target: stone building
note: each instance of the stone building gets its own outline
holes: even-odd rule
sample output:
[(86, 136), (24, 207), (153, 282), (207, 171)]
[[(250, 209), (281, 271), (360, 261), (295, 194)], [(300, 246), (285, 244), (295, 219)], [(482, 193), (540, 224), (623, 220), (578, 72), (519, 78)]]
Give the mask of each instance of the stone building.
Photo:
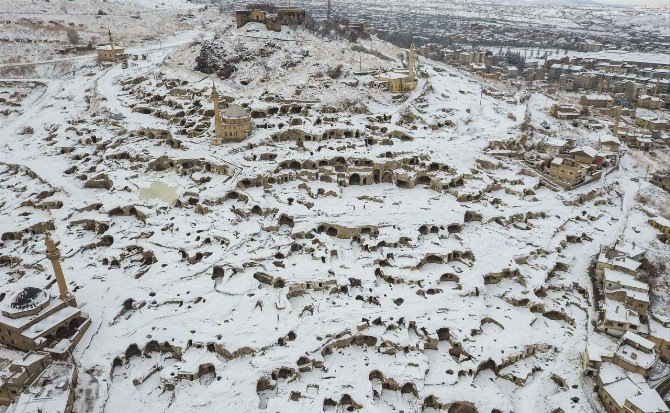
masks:
[(652, 96), (647, 95), (643, 95), (638, 98), (637, 105), (639, 108), (643, 108), (653, 110), (661, 109), (663, 107), (664, 103), (662, 99)]
[(19, 396), (25, 386), (29, 384), (52, 363), (52, 359), (48, 352), (30, 352), (25, 354), (19, 359), (14, 361), (8, 366), (0, 372), (0, 405), (6, 405), (10, 403)]
[(578, 109), (574, 105), (564, 104), (553, 104), (550, 112), (552, 116), (558, 119), (568, 120), (572, 120), (580, 118), (580, 113)]
[(648, 221), (651, 226), (656, 229), (667, 237), (670, 237), (670, 220), (660, 216), (655, 216)]
[(415, 90), (418, 84), (416, 77), (416, 61), (414, 45), (412, 44), (409, 49), (408, 64), (408, 70), (396, 70), (382, 73), (376, 76), (375, 77), (375, 83), (384, 85), (388, 91), (396, 93), (401, 92), (409, 92)]
[(288, 7), (276, 7), (268, 5), (262, 6), (251, 6), (248, 9), (236, 11), (236, 17), (237, 27), (240, 28), (249, 23), (254, 22), (264, 24), (267, 30), (281, 32), (281, 25), (302, 25), (306, 18), (306, 12), (304, 8)]
[(639, 317), (646, 318), (649, 307), (649, 288), (648, 284), (638, 280), (633, 276), (613, 269), (604, 269), (604, 275), (603, 279), (604, 283), (605, 296), (610, 299), (623, 303), (626, 308), (636, 311)]
[(660, 187), (666, 191), (670, 191), (670, 170), (666, 171), (661, 171), (653, 173), (650, 182), (655, 185)]
[(69, 351), (75, 347), (91, 323), (89, 317), (77, 308), (75, 298), (69, 291), (60, 264), (60, 254), (55, 244), (47, 233), (46, 239), (47, 251), (47, 258), (51, 261), (60, 293), (58, 297), (52, 297), (47, 290), (34, 287), (27, 287), (10, 294), (7, 302), (3, 307), (0, 314), (0, 343), (25, 351), (43, 350), (58, 358), (64, 358)]
[(649, 331), (646, 335), (646, 338), (654, 343), (662, 360), (666, 362), (670, 362), (670, 319), (655, 315), (652, 315), (649, 321)]
[(236, 104), (230, 106), (221, 114), (218, 97), (218, 93), (216, 88), (213, 84), (212, 93), (212, 98), (214, 109), (215, 136), (212, 142), (215, 146), (227, 142), (240, 142), (250, 135), (253, 129), (253, 120), (248, 110)]
[(637, 117), (635, 120), (635, 125), (653, 132), (658, 132), (665, 131), (669, 130), (668, 121), (655, 117)]
[(563, 186), (569, 187), (570, 186), (575, 185), (584, 181), (588, 175), (589, 167), (588, 167), (581, 163), (569, 158), (557, 157), (552, 160), (549, 170), (550, 176), (556, 179)]
[(45, 369), (37, 378), (20, 396), (8, 409), (6, 413), (35, 413), (39, 412), (50, 413), (72, 413), (74, 405), (74, 390), (77, 380), (77, 374), (75, 365), (68, 363), (54, 362)]
[(99, 61), (116, 62), (124, 57), (125, 57), (125, 48), (115, 45), (110, 29), (109, 34), (109, 44), (105, 45), (100, 45), (96, 47), (97, 55)]
[(613, 105), (614, 100), (611, 96), (607, 95), (582, 95), (580, 102), (583, 106), (588, 106), (598, 108), (607, 108)]

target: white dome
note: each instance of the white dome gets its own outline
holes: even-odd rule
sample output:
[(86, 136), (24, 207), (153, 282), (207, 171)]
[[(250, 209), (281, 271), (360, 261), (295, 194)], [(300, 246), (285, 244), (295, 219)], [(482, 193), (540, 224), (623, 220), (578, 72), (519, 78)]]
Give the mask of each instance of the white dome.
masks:
[(230, 105), (224, 112), (223, 115), (225, 118), (232, 119), (236, 119), (245, 118), (249, 116), (247, 110), (241, 106), (236, 104), (232, 104), (234, 105)]

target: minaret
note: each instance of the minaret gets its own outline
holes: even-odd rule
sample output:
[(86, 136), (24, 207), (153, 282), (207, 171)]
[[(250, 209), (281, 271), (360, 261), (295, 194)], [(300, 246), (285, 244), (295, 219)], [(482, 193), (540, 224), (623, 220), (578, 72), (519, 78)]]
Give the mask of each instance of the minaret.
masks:
[(49, 233), (46, 233), (45, 240), (47, 250), (46, 252), (46, 256), (50, 261), (54, 271), (60, 294), (59, 293), (59, 298), (63, 301), (73, 306), (76, 306), (76, 302), (73, 295), (68, 290), (67, 285), (60, 263), (60, 253), (54, 242), (51, 238)]
[(414, 84), (415, 78), (415, 53), (414, 46), (415, 45), (411, 44), (409, 50), (409, 59), (408, 63), (409, 75), (409, 81)]
[(116, 53), (115, 51), (113, 38), (111, 33), (111, 29), (108, 29), (110, 45), (113, 58), (113, 59), (116, 63)]
[(214, 116), (215, 134), (218, 142), (223, 139), (223, 134), (221, 122), (218, 93), (215, 85), (213, 80), (212, 83), (212, 92), (211, 96), (214, 108)]

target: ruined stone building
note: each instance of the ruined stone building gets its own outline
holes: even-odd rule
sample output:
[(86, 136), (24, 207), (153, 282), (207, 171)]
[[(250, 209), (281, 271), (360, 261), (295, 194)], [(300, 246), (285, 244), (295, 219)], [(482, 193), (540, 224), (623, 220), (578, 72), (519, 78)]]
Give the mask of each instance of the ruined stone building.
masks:
[(69, 351), (75, 347), (91, 323), (88, 315), (78, 310), (75, 298), (69, 291), (60, 264), (60, 253), (48, 234), (46, 238), (47, 257), (51, 262), (59, 289), (59, 297), (52, 297), (47, 290), (35, 287), (26, 287), (10, 294), (0, 313), (0, 343), (25, 351), (44, 350), (56, 358), (64, 358)]
[(52, 363), (52, 359), (48, 352), (30, 352), (25, 354), (19, 359), (14, 361), (8, 366), (0, 372), (0, 405), (7, 405), (17, 398), (23, 390), (24, 386), (28, 385)]
[(124, 57), (125, 57), (125, 49), (115, 44), (110, 29), (109, 34), (109, 44), (96, 46), (98, 60), (102, 62), (116, 62)]
[(6, 412), (17, 413), (33, 413), (37, 412), (62, 413), (72, 413), (74, 405), (74, 390), (77, 379), (77, 374), (75, 365), (68, 363), (54, 362), (45, 369), (29, 386), (9, 408)]
[(390, 92), (409, 92), (416, 89), (418, 82), (416, 78), (416, 61), (414, 45), (412, 44), (409, 49), (408, 64), (408, 70), (396, 70), (379, 74), (380, 75), (375, 76), (375, 83), (383, 85)]
[(212, 98), (214, 109), (215, 136), (212, 142), (215, 145), (220, 145), (225, 142), (239, 142), (247, 138), (253, 129), (253, 121), (248, 110), (238, 105), (234, 104), (228, 107), (222, 114), (220, 110), (217, 88), (213, 85), (212, 92)]
[(304, 8), (288, 7), (276, 7), (268, 5), (249, 6), (248, 9), (236, 11), (236, 20), (238, 28), (242, 27), (249, 23), (255, 22), (264, 24), (267, 30), (281, 32), (281, 25), (302, 25), (306, 18), (306, 12)]

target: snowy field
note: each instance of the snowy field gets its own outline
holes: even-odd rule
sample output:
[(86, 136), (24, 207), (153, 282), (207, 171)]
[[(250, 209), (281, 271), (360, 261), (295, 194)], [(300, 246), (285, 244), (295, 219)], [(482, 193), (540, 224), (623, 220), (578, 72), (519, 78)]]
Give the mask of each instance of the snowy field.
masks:
[[(528, 112), (531, 143), (559, 137), (595, 147), (608, 130), (593, 131), (551, 118), (548, 109), (559, 98), (509, 88), (436, 62), (420, 59), (419, 88), (400, 98), (371, 85), (372, 77), (361, 72), (395, 67), (400, 49), (377, 40), (363, 44), (389, 57), (388, 61), (353, 48), (347, 41), (321, 39), (301, 29), (271, 33), (254, 24), (234, 30), (232, 17), (187, 1), (127, 0), (98, 2), (51, 2), (49, 6), (67, 8), (60, 19), (120, 8), (130, 13), (141, 7), (142, 24), (114, 29), (131, 52), (148, 56), (128, 65), (100, 66), (90, 60), (73, 60), (66, 69), (33, 68), (27, 71), (32, 83), (3, 79), (1, 97), (17, 92), (21, 100), (5, 114), (0, 104), (0, 233), (22, 232), (23, 238), (0, 243), (2, 290), (51, 283), (52, 271), (44, 261), (43, 235), (29, 229), (42, 222), (53, 222), (70, 288), (94, 323), (74, 352), (79, 374), (75, 412), (344, 411), (348, 406), (366, 412), (446, 410), (449, 406), (486, 412), (601, 412), (591, 381), (582, 377), (581, 354), (594, 329), (593, 295), (588, 269), (601, 247), (620, 239), (646, 249), (653, 260), (669, 262), (670, 253), (647, 222), (649, 215), (661, 213), (662, 203), (641, 204), (638, 197), (661, 198), (668, 195), (643, 179), (647, 166), (658, 169), (668, 159), (633, 151), (623, 157), (619, 168), (599, 181), (565, 192), (552, 192), (520, 161), (488, 155), (492, 142), (520, 141)], [(211, 82), (215, 83), (224, 102), (236, 102), (268, 115), (257, 119), (255, 132), (242, 143), (211, 146)], [(227, 57), (237, 59), (235, 73), (225, 81), (193, 70), (202, 40), (215, 39)], [(92, 15), (83, 32), (104, 34), (106, 26)], [(168, 24), (152, 35), (155, 23), (152, 7), (166, 13)], [(40, 16), (45, 4), (26, 2), (25, 15)], [(651, 307), (667, 308), (668, 291), (660, 291)], [(335, 80), (324, 74), (341, 63), (344, 74)], [(482, 93), (483, 88), (497, 90), (509, 97), (505, 101)], [(91, 182), (110, 181), (109, 188), (91, 188)]]

